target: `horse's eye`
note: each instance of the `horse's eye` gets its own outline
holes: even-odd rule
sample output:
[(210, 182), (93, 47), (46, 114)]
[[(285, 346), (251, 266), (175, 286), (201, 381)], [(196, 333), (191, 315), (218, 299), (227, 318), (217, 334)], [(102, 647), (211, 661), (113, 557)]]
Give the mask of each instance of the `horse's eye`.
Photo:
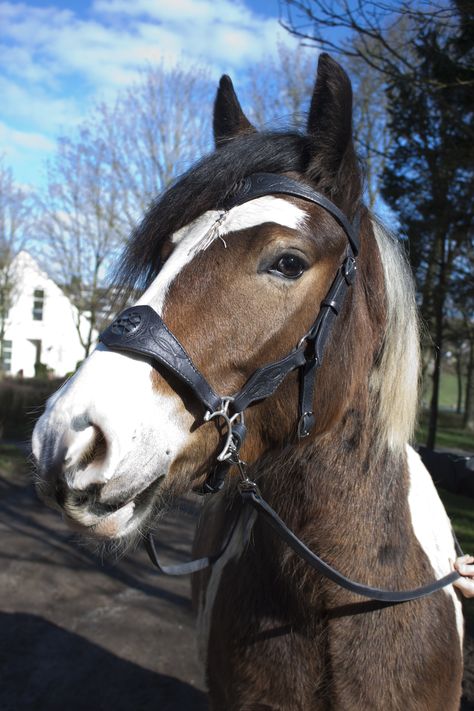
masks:
[(303, 259), (293, 254), (288, 253), (280, 257), (272, 266), (269, 271), (290, 279), (296, 279), (300, 277), (306, 269), (307, 265)]

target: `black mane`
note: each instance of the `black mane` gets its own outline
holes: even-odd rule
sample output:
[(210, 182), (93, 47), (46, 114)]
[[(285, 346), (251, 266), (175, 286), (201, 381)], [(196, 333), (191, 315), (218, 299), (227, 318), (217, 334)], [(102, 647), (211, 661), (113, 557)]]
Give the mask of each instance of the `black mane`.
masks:
[(244, 135), (230, 140), (217, 150), (199, 161), (153, 202), (142, 222), (134, 231), (122, 257), (117, 276), (116, 283), (126, 289), (145, 288), (153, 280), (160, 268), (160, 248), (167, 237), (208, 210), (217, 208), (239, 181), (256, 172), (268, 172), (281, 173), (291, 171), (305, 173), (310, 157), (310, 137), (294, 132), (282, 133), (267, 132)]

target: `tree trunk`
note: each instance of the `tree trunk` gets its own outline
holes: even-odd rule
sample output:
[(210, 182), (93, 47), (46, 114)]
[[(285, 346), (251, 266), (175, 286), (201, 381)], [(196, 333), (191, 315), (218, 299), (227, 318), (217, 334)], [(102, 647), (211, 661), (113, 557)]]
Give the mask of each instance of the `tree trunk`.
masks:
[(438, 420), (439, 400), (439, 392), (441, 373), (441, 367), (443, 355), (443, 342), (444, 310), (448, 267), (446, 257), (446, 235), (442, 234), (440, 241), (440, 252), (439, 273), (438, 282), (434, 291), (435, 344), (437, 349), (432, 377), (432, 394), (430, 406), (429, 422), (427, 440), (426, 446), (430, 449), (434, 449), (436, 442), (436, 437)]
[(434, 363), (434, 368), (432, 376), (432, 395), (430, 405), (428, 432), (426, 446), (433, 451), (436, 443), (436, 438), (438, 417), (439, 401), (439, 390), (441, 370), (442, 354), (442, 337), (437, 340), (437, 350)]
[(462, 411), (462, 397), (463, 393), (462, 382), (462, 352), (459, 346), (456, 352), (456, 365), (457, 387), (457, 398), (456, 413), (461, 415)]
[(470, 338), (470, 343), (468, 365), (466, 381), (465, 401), (465, 405), (463, 421), (463, 427), (468, 430), (474, 432), (474, 372), (473, 374), (474, 366), (474, 340)]

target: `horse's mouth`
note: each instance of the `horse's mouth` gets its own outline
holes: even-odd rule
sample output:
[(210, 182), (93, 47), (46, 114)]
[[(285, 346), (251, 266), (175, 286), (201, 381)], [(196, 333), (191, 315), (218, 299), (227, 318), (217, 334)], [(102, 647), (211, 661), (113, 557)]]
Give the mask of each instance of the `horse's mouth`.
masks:
[[(136, 530), (138, 526), (142, 526), (144, 520), (151, 515), (163, 477), (156, 479), (143, 490), (121, 499), (117, 498), (112, 502), (102, 502), (97, 498), (87, 494), (70, 490), (66, 492), (59, 506), (54, 503), (54, 508), (59, 508), (67, 525), (76, 532), (86, 536), (98, 539), (117, 539), (125, 537)], [(47, 503), (53, 503), (49, 499)]]

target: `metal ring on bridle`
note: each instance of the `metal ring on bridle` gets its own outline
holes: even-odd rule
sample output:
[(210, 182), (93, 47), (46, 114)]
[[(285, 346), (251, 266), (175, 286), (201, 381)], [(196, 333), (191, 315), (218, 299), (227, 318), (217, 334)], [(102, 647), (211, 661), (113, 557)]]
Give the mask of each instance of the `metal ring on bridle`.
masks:
[(236, 421), (244, 425), (244, 417), (243, 412), (238, 412), (231, 416), (228, 414), (229, 406), (233, 400), (232, 396), (227, 398), (222, 399), (222, 408), (213, 412), (207, 411), (204, 417), (206, 422), (219, 417), (223, 418), (227, 427), (227, 432), (225, 444), (221, 452), (217, 457), (217, 461), (226, 461), (231, 459), (236, 450), (236, 448), (233, 437), (233, 425)]

